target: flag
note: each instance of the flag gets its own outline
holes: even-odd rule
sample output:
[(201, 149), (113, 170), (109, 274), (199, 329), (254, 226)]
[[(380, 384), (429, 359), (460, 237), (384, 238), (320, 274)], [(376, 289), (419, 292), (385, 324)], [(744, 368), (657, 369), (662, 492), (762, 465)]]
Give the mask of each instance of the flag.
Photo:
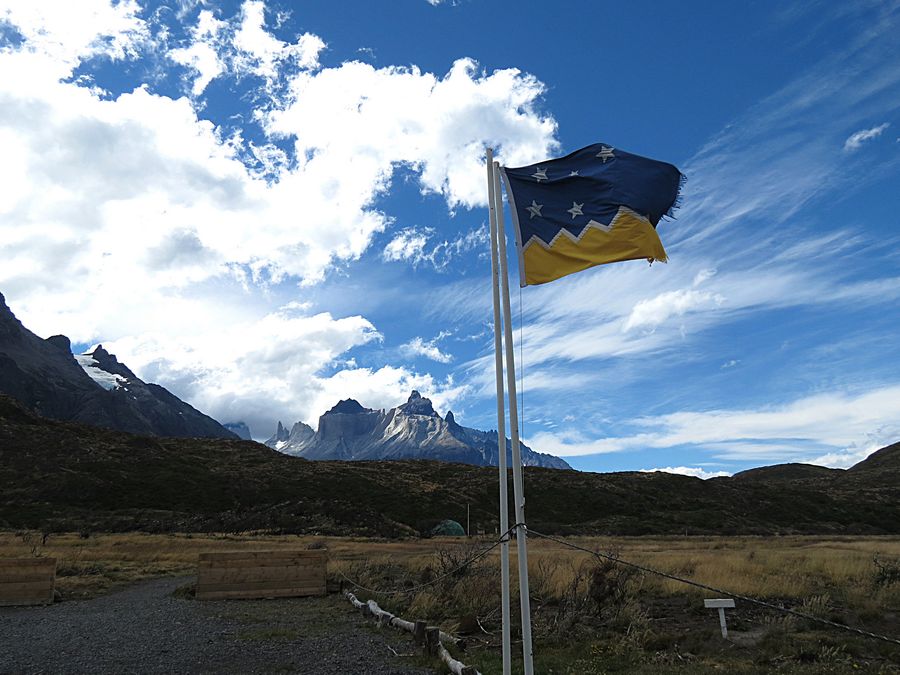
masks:
[(594, 144), (563, 157), (519, 168), (501, 167), (515, 226), (521, 286), (542, 284), (597, 265), (635, 259), (666, 261), (667, 256), (655, 228), (662, 216), (669, 215), (676, 204), (683, 176), (674, 165), (632, 154), (604, 144)]

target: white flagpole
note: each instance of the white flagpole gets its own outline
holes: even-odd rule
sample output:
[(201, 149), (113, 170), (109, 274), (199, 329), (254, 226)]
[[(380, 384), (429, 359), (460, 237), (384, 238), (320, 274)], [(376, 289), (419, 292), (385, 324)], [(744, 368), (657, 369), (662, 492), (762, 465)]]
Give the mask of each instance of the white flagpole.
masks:
[(502, 621), (502, 645), (503, 675), (510, 675), (511, 669), (510, 600), (510, 581), (508, 524), (508, 473), (506, 456), (505, 415), (499, 285), (497, 218), (494, 195), (495, 189), (493, 155), (493, 149), (486, 149), (490, 224), (494, 335), (496, 392), (497, 404), (499, 487), (500, 517), (500, 531), (504, 538), (501, 547)]
[(514, 495), (516, 511), (518, 561), (524, 668), (525, 675), (533, 675), (533, 657), (527, 551), (527, 528), (525, 524), (525, 506), (518, 422), (513, 344), (507, 263), (506, 241), (502, 200), (499, 177), (499, 164), (494, 162), (493, 179), (498, 241), (499, 245), (499, 270), (502, 289), (506, 359), (507, 387), (509, 398), (509, 416), (512, 446), (512, 462)]

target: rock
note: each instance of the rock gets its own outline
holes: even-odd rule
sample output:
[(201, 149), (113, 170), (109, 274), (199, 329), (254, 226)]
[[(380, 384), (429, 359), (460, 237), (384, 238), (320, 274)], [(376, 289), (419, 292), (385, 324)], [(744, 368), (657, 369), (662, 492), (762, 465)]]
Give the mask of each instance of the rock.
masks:
[(45, 339), (46, 342), (61, 350), (67, 354), (71, 354), (71, 341), (66, 335), (55, 335)]

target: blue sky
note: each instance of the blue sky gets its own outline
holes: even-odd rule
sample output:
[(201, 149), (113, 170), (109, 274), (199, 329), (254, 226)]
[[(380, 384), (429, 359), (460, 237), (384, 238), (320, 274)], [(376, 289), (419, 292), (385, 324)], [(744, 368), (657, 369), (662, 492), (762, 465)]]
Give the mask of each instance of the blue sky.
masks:
[(522, 356), (525, 440), (535, 449), (559, 454), (580, 470), (664, 469), (705, 477), (788, 460), (846, 467), (900, 437), (900, 268), (898, 214), (900, 206), (900, 4), (894, 2), (700, 3), (514, 2), (405, 0), (393, 2), (232, 2), (87, 0), (77, 3), (0, 0), (0, 257), (0, 289), (17, 315), (38, 334), (66, 333), (82, 349), (100, 341), (143, 378), (161, 384), (223, 422), (245, 420), (259, 439), (269, 436), (277, 420), (311, 422), (340, 398), (354, 397), (368, 407), (391, 407), (417, 388), (470, 427), (495, 428), (483, 150), (488, 143), (508, 165), (530, 164), (598, 141), (678, 165), (689, 177), (678, 218), (659, 224), (670, 264), (618, 263), (513, 293), (517, 350)]

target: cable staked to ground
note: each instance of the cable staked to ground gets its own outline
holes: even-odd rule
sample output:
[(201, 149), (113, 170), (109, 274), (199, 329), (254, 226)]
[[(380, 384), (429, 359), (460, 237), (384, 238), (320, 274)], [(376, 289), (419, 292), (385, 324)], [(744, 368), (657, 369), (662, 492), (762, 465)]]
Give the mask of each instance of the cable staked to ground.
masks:
[(349, 578), (340, 570), (337, 571), (344, 579), (355, 587), (368, 592), (383, 595), (400, 595), (409, 594), (437, 583), (455, 574), (485, 556), (494, 549), (503, 543), (510, 540), (511, 533), (517, 529), (520, 523), (512, 526), (495, 541), (490, 545), (480, 550), (459, 565), (453, 569), (431, 580), (405, 589), (387, 590), (381, 590), (368, 588)]
[(355, 587), (368, 592), (383, 595), (405, 595), (433, 585), (457, 573), (487, 555), (505, 541), (509, 541), (511, 534), (520, 527), (528, 534), (589, 554), (595, 557), (650, 574), (715, 593), (823, 625), (854, 633), (869, 638), (900, 646), (900, 639), (887, 636), (815, 616), (769, 602), (699, 582), (626, 560), (617, 556), (590, 549), (554, 536), (535, 531), (518, 523), (511, 527), (502, 535), (488, 546), (478, 551), (453, 569), (429, 581), (408, 588), (392, 590), (381, 590), (365, 587), (338, 570), (339, 575)]
[(803, 619), (900, 646), (900, 640), (801, 612), (761, 600), (715, 587), (658, 570), (622, 559), (614, 555), (602, 553), (564, 540), (550, 535), (543, 534), (532, 529), (528, 529), (529, 534), (590, 554), (598, 558), (608, 560), (614, 563), (633, 568), (654, 575), (706, 590), (783, 613), (792, 615)]

